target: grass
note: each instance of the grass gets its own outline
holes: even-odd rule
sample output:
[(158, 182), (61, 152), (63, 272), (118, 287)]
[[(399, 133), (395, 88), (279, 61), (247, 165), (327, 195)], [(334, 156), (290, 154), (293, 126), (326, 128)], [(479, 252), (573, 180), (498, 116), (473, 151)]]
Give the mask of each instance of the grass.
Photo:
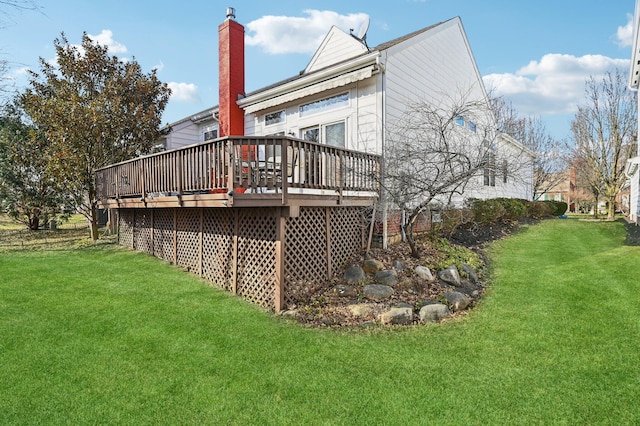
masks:
[(514, 237), (494, 244), (491, 250), (493, 283), (484, 302), (463, 319), (419, 327), (349, 331), (306, 329), (213, 288), (171, 266), (150, 257), (104, 245), (65, 250), (10, 251), (0, 257), (0, 424), (21, 424), (359, 424), (637, 424), (640, 420), (640, 366), (637, 347), (640, 340), (640, 284), (636, 274), (640, 267), (640, 247), (624, 246), (624, 227), (619, 223), (552, 220), (530, 227)]
[[(69, 219), (64, 222), (57, 224), (56, 229), (41, 229), (37, 231), (28, 230), (25, 225), (11, 220), (8, 216), (0, 214), (0, 254), (8, 251), (65, 249), (71, 246), (81, 247), (89, 244), (90, 232), (87, 222), (83, 215), (79, 214), (72, 215)], [(105, 240), (109, 241), (113, 241), (113, 236), (106, 236)]]

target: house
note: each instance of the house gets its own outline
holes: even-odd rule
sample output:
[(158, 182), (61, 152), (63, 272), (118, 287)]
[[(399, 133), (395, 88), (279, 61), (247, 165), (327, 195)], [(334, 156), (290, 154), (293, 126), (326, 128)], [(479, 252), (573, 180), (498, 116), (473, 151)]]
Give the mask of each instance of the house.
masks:
[[(424, 101), (443, 105), (464, 95), (468, 101), (487, 102), (487, 95), (460, 18), (456, 17), (371, 48), (362, 39), (332, 27), (304, 70), (291, 78), (249, 93), (244, 94), (244, 85), (239, 83), (237, 106), (245, 126), (237, 131), (250, 136), (290, 136), (320, 143), (384, 156), (393, 127), (414, 103)], [(495, 169), (472, 180), (455, 204), (461, 205), (466, 198), (483, 198), (506, 197), (532, 199), (532, 167), (519, 168), (516, 175), (508, 177), (501, 163)], [(220, 136), (220, 107), (215, 106), (171, 124), (171, 130), (160, 142), (169, 150)], [(512, 151), (512, 155), (531, 159), (533, 155), (517, 141), (505, 134), (492, 135), (501, 151)], [(479, 123), (459, 117), (459, 124), (470, 132), (479, 132)], [(230, 23), (240, 34), (244, 30), (230, 17)], [(228, 79), (221, 76), (221, 99)], [(240, 64), (228, 66), (243, 69)], [(493, 123), (491, 117), (482, 121)]]
[[(240, 286), (263, 286), (255, 280), (276, 283), (246, 297), (277, 310), (294, 304), (299, 282), (330, 277), (345, 259), (370, 241), (373, 227), (363, 223), (363, 215), (376, 213), (382, 162), (395, 123), (407, 116), (406, 112), (416, 101), (444, 105), (459, 94), (487, 105), (484, 115), (491, 118), (487, 96), (460, 19), (456, 17), (371, 48), (364, 39), (332, 27), (305, 69), (294, 77), (249, 93), (244, 90), (244, 27), (235, 21), (234, 9), (228, 8), (226, 20), (219, 26), (219, 105), (172, 123), (160, 142), (168, 151), (99, 170), (97, 180), (103, 206), (119, 210), (120, 230), (124, 243), (193, 269), (237, 293)], [(475, 177), (465, 190), (464, 198), (514, 197), (532, 199), (532, 166), (519, 170), (518, 176), (508, 175), (502, 163)], [(510, 137), (496, 134), (491, 140), (491, 149), (513, 153), (513, 158), (531, 158), (531, 153)], [(455, 118), (461, 134), (476, 135), (482, 130), (480, 120), (461, 116)], [(382, 243), (388, 241), (387, 208), (382, 208)], [(244, 247), (257, 261), (237, 255), (243, 243), (257, 243), (257, 247)], [(208, 255), (229, 252), (210, 265)], [(241, 232), (265, 232), (248, 237)], [(193, 229), (182, 235), (180, 226)], [(182, 218), (187, 210), (191, 216)]]
[[(640, 144), (636, 143), (637, 149), (636, 155), (631, 158), (627, 161), (625, 172), (629, 180), (629, 194), (628, 198), (629, 206), (629, 220), (637, 224), (640, 223), (640, 174), (638, 170), (640, 163)], [(633, 20), (634, 25), (633, 32), (633, 46), (631, 54), (631, 62), (629, 74), (629, 88), (637, 93), (640, 101), (639, 89), (640, 79), (640, 43), (639, 39), (640, 31), (640, 0), (636, 0), (634, 17)], [(640, 122), (638, 126), (638, 131), (640, 131)]]

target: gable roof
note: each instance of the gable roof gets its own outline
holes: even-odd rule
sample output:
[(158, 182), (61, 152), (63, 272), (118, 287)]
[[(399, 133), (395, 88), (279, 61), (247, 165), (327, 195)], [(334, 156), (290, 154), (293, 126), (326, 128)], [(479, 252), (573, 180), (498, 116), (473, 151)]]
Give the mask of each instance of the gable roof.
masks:
[(332, 26), (313, 56), (303, 73), (306, 74), (355, 57), (364, 54), (368, 52), (367, 46), (363, 43), (351, 35), (346, 33), (335, 26)]
[[(460, 20), (459, 16), (449, 19), (382, 43), (372, 48), (367, 48), (366, 44), (336, 27), (332, 26), (313, 56), (306, 68), (298, 74), (247, 93), (243, 99), (239, 100), (240, 103), (249, 103), (245, 99), (272, 92), (305, 83), (302, 80), (314, 80), (314, 76), (321, 79), (323, 74), (327, 74), (330, 68), (349, 68), (349, 63), (371, 63), (371, 58), (379, 57), (380, 53), (397, 45), (454, 20)], [(218, 104), (193, 116), (186, 117), (180, 121), (193, 120), (203, 115), (211, 114), (217, 110)]]
[(417, 30), (413, 32), (389, 41), (380, 44), (372, 49), (373, 50), (381, 51), (386, 50), (394, 46), (403, 42), (419, 35), (430, 30), (454, 20), (459, 19), (457, 16), (446, 21), (442, 21), (433, 25)]
[[(366, 45), (357, 39), (334, 26), (332, 27), (305, 69), (298, 74), (289, 78), (261, 88), (246, 94), (245, 99), (257, 96), (266, 92), (273, 92), (278, 88), (293, 84), (297, 81), (306, 77), (311, 78), (314, 74), (324, 72), (333, 67), (341, 67), (350, 62), (357, 62), (368, 55), (379, 56), (381, 52), (428, 31), (459, 18), (455, 17), (418, 30), (408, 34), (380, 44), (373, 48), (368, 49)], [(336, 54), (336, 50), (341, 52)]]

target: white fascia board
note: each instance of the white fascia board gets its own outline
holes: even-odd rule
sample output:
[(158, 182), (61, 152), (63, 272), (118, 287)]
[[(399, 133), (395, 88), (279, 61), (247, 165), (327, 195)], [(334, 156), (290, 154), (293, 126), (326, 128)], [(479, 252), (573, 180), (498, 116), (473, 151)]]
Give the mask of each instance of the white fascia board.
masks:
[(633, 22), (633, 45), (631, 57), (631, 61), (629, 75), (629, 88), (637, 90), (639, 88), (640, 78), (640, 43), (639, 39), (640, 31), (640, 0), (636, 0)]
[(371, 76), (374, 70), (373, 66), (377, 64), (380, 53), (376, 51), (355, 59), (299, 78), (279, 86), (239, 99), (236, 103), (247, 113), (252, 113), (258, 111), (315, 93), (325, 90), (331, 87), (336, 87)]
[(511, 136), (505, 133), (499, 133), (498, 137), (516, 148), (529, 155), (533, 158), (537, 157), (536, 156), (535, 152)]

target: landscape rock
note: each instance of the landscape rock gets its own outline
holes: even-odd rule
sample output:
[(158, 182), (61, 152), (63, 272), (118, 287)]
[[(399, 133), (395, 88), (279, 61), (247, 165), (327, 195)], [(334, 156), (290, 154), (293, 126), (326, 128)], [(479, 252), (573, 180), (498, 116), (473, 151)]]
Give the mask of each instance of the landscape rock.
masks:
[(415, 267), (415, 272), (418, 277), (428, 282), (433, 282), (435, 279), (429, 268), (421, 265)]
[(461, 266), (462, 270), (473, 284), (477, 284), (478, 282), (478, 276), (474, 268), (470, 265), (466, 264), (462, 264)]
[(394, 289), (390, 286), (378, 284), (371, 284), (363, 287), (363, 292), (365, 297), (370, 300), (379, 301), (387, 299), (394, 293)]
[(444, 296), (448, 304), (454, 312), (462, 311), (468, 307), (471, 303), (472, 299), (468, 295), (458, 292), (453, 291), (451, 292), (447, 292)]
[(371, 305), (365, 304), (354, 304), (348, 306), (348, 309), (354, 317), (363, 318), (367, 317), (373, 314), (374, 309)]
[(393, 262), (393, 268), (400, 271), (405, 269), (405, 265), (401, 260), (395, 259)]
[(413, 322), (413, 310), (410, 308), (402, 307), (400, 308), (393, 308), (386, 312), (380, 315), (380, 322), (384, 325), (400, 325), (409, 324)]
[(357, 290), (352, 286), (343, 284), (339, 284), (334, 287), (334, 291), (338, 296), (343, 297), (353, 297), (357, 296)]
[(458, 270), (455, 265), (452, 265), (447, 268), (439, 272), (438, 275), (441, 280), (448, 284), (458, 287), (461, 285), (461, 278)]
[(376, 273), (374, 277), (375, 281), (379, 284), (386, 285), (392, 287), (396, 286), (398, 283), (398, 273), (394, 270), (382, 270)]
[(367, 273), (370, 274), (376, 274), (376, 273), (384, 268), (384, 264), (380, 261), (375, 259), (368, 259), (364, 261), (362, 269)]
[(425, 322), (436, 322), (443, 318), (448, 317), (451, 313), (447, 305), (439, 303), (422, 306), (419, 312), (420, 321)]
[(366, 279), (366, 276), (362, 268), (356, 265), (353, 265), (345, 270), (343, 278), (347, 283), (352, 284), (356, 284)]

